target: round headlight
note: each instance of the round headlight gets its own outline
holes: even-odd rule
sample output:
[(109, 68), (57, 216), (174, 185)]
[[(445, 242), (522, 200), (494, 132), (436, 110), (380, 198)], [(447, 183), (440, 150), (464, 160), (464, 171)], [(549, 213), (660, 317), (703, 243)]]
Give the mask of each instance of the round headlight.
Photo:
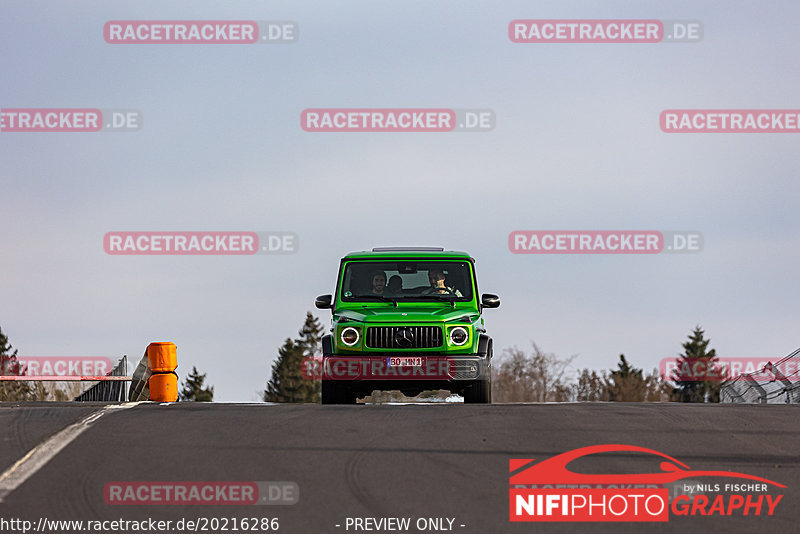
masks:
[(359, 334), (358, 330), (352, 327), (346, 327), (341, 333), (341, 340), (345, 345), (349, 346), (353, 346), (358, 342), (359, 338)]
[(455, 327), (450, 332), (450, 341), (455, 345), (463, 345), (467, 342), (468, 338), (468, 333), (466, 329), (462, 327)]

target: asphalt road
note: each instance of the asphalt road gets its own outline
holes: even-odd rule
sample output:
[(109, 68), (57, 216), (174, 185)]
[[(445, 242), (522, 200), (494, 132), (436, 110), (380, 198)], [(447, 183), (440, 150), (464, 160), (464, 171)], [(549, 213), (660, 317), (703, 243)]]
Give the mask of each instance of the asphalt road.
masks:
[[(644, 528), (658, 532), (800, 532), (800, 406), (751, 406), (611, 403), (499, 405), (484, 406), (455, 404), (327, 406), (309, 405), (249, 405), (182, 403), (167, 405), (146, 403), (123, 409), (108, 410), (4, 498), (0, 506), (0, 520), (23, 519), (38, 523), (39, 518), (74, 520), (238, 518), (279, 518), (279, 533), (420, 532), (413, 524), (420, 518), (451, 518), (454, 533), (532, 532), (637, 532)], [(509, 523), (509, 458), (528, 458), (542, 460), (576, 448), (609, 443), (637, 445), (666, 453), (696, 469), (733, 471), (765, 477), (787, 486), (773, 516), (671, 517), (669, 523)], [(108, 505), (104, 500), (104, 486), (116, 481), (292, 481), (299, 486), (299, 503), (279, 506), (204, 506)], [(99, 404), (0, 404), (0, 471), (6, 472), (33, 446), (103, 407)], [(647, 461), (634, 454), (617, 452), (585, 465), (585, 472), (638, 473)], [(347, 518), (411, 517), (410, 530), (355, 530), (346, 528)]]

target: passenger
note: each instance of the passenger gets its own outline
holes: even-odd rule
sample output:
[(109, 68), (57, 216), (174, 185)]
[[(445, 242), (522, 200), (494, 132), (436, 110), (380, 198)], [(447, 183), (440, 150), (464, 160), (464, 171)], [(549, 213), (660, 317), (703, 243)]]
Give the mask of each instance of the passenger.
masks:
[(398, 275), (393, 275), (389, 280), (387, 287), (388, 291), (396, 295), (402, 295), (403, 293), (402, 282), (402, 278)]
[(383, 295), (386, 285), (386, 275), (384, 271), (374, 271), (371, 278), (372, 290), (372, 294)]

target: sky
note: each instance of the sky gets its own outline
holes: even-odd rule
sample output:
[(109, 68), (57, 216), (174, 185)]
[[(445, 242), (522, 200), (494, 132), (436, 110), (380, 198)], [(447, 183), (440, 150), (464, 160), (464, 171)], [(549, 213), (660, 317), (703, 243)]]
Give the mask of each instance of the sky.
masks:
[[(782, 357), (799, 346), (797, 263), (798, 134), (786, 133), (666, 133), (659, 128), (660, 112), (670, 109), (798, 109), (797, 20), (800, 7), (793, 2), (583, 2), (270, 2), (4, 2), (0, 19), (0, 108), (85, 108), (138, 110), (143, 122), (138, 131), (65, 132), (0, 132), (0, 196), (5, 220), (0, 229), (0, 327), (23, 356), (140, 356), (151, 340), (177, 343), (181, 379), (196, 365), (215, 388), (215, 401), (259, 401), (280, 344), (296, 334), (309, 310), (328, 326), (331, 312), (314, 309), (315, 296), (333, 291), (340, 257), (377, 246), (435, 246), (467, 251), (475, 258), (480, 290), (500, 295), (501, 307), (483, 314), (496, 349), (537, 346), (563, 357), (577, 355), (571, 368), (614, 368), (621, 352), (637, 367), (654, 369), (662, 358), (675, 357), (694, 326), (701, 325), (721, 357)], [(115, 20), (225, 20), (292, 21), (300, 31), (296, 42), (277, 44), (110, 44), (103, 39), (103, 24)], [(297, 236), (297, 252), (283, 255), (111, 255), (103, 249), (103, 236), (110, 231), (216, 231), (291, 232)], [(704, 249), (684, 254), (513, 254), (508, 247), (509, 233), (519, 230), (644, 230), (700, 232)], [(507, 25), (515, 19), (641, 19), (701, 21), (703, 39), (684, 43), (513, 43)], [(301, 126), (301, 112), (314, 108), (432, 108), (492, 110), (495, 128), (478, 132), (306, 132)]]

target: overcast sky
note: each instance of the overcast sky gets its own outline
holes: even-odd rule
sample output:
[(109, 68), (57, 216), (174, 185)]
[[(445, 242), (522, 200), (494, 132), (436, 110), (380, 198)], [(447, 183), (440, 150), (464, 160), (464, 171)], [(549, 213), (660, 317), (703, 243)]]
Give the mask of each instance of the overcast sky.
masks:
[[(347, 252), (389, 245), (428, 245), (468, 251), (475, 257), (480, 290), (500, 294), (502, 305), (484, 315), (497, 349), (536, 343), (547, 352), (576, 357), (573, 368), (611, 369), (622, 352), (637, 366), (654, 369), (662, 358), (676, 356), (693, 326), (701, 324), (720, 356), (783, 356), (800, 346), (797, 274), (798, 134), (666, 134), (658, 126), (664, 109), (798, 109), (798, 5), (794, 2), (657, 2), (492, 2), (476, 2), (86, 2), (4, 2), (0, 24), (0, 107), (137, 109), (144, 124), (138, 132), (53, 133), (0, 133), (0, 194), (5, 222), (0, 226), (0, 325), (23, 356), (85, 355), (139, 358), (150, 341), (172, 340), (178, 345), (181, 378), (196, 364), (216, 388), (216, 401), (254, 401), (264, 388), (279, 345), (296, 333), (309, 309), (329, 325), (330, 313), (313, 309), (315, 296), (333, 291), (339, 259)], [(289, 231), (298, 235), (299, 252), (281, 256), (111, 256), (103, 251), (103, 234), (114, 231)], [(308, 133), (299, 126), (302, 110), (319, 107), (492, 109), (497, 126), (490, 132), (402, 133)], [(506, 244), (512, 230), (696, 230), (704, 235), (704, 250), (694, 254), (618, 255), (517, 255)], [(701, 42), (640, 44), (514, 44), (507, 35), (512, 19), (698, 19), (705, 33)], [(301, 34), (296, 43), (275, 45), (161, 44), (110, 45), (103, 40), (103, 24), (110, 20), (202, 20), (294, 20)]]

